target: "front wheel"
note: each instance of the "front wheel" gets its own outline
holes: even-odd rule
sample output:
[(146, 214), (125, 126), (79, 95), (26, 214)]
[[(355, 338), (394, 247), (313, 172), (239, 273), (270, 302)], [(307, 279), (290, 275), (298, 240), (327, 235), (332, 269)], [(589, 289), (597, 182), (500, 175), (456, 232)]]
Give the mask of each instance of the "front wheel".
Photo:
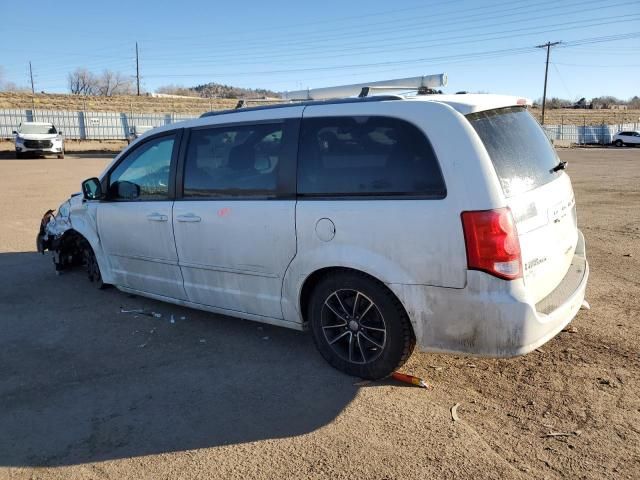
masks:
[(315, 288), (312, 294), (308, 310), (314, 341), (321, 354), (333, 367), (350, 375), (373, 380), (387, 377), (403, 365), (412, 353), (415, 345), (415, 337), (408, 317), (401, 304), (385, 285), (363, 274), (355, 272), (341, 272), (325, 276)]
[(98, 289), (104, 289), (108, 286), (103, 281), (99, 266), (93, 249), (87, 241), (82, 241), (82, 248), (83, 262), (86, 268), (89, 281)]
[(619, 139), (615, 141), (614, 144), (617, 147), (622, 147), (623, 145), (623, 141)]

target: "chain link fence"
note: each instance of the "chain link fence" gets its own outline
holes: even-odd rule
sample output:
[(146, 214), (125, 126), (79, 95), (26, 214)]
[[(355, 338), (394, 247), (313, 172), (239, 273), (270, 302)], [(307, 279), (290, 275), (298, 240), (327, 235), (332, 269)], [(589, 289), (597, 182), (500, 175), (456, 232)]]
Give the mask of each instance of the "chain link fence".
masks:
[(194, 115), (172, 114), (136, 114), (112, 112), (74, 111), (2, 109), (0, 113), (0, 138), (9, 139), (13, 137), (13, 133), (22, 122), (49, 122), (54, 124), (58, 130), (62, 131), (65, 138), (77, 140), (91, 140), (126, 139), (133, 127), (147, 126), (156, 127), (198, 117)]
[(640, 123), (626, 123), (611, 125), (601, 124), (603, 125), (545, 125), (542, 127), (550, 140), (563, 140), (575, 144), (610, 144), (614, 135), (620, 131), (639, 130)]

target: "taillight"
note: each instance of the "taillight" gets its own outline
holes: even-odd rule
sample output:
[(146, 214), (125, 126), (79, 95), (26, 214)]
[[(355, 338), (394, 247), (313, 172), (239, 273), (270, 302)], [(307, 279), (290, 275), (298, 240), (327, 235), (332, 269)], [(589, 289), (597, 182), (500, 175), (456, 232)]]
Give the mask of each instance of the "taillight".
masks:
[(521, 250), (513, 218), (509, 207), (491, 210), (479, 211), (466, 211), (461, 214), (465, 240), (468, 265), (469, 269), (483, 271), (500, 278), (510, 280), (516, 279), (522, 276)]

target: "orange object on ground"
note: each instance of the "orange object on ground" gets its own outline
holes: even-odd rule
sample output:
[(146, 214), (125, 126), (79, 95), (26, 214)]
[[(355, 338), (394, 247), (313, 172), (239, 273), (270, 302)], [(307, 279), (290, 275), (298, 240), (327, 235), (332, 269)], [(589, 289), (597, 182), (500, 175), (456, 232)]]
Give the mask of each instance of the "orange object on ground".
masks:
[(395, 372), (390, 376), (398, 381), (405, 383), (411, 384), (423, 388), (430, 388), (429, 384), (421, 378), (410, 375), (404, 374), (399, 372)]

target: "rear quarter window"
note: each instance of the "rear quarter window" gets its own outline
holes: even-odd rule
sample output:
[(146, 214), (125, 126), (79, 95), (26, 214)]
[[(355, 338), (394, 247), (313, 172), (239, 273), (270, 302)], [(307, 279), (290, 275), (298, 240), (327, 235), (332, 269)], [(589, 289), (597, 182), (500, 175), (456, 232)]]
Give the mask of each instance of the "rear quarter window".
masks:
[(557, 154), (541, 127), (524, 107), (509, 107), (469, 114), (467, 118), (482, 141), (490, 157), (502, 187), (505, 196), (510, 197), (526, 192), (541, 186), (557, 178), (562, 173), (551, 171), (559, 162)]
[(440, 168), (432, 148), (423, 132), (411, 123), (395, 118), (376, 116), (344, 116), (340, 117), (329, 117), (307, 118), (303, 120), (299, 156), (298, 181), (298, 194), (310, 196), (415, 196), (435, 198), (444, 198), (446, 191)]

